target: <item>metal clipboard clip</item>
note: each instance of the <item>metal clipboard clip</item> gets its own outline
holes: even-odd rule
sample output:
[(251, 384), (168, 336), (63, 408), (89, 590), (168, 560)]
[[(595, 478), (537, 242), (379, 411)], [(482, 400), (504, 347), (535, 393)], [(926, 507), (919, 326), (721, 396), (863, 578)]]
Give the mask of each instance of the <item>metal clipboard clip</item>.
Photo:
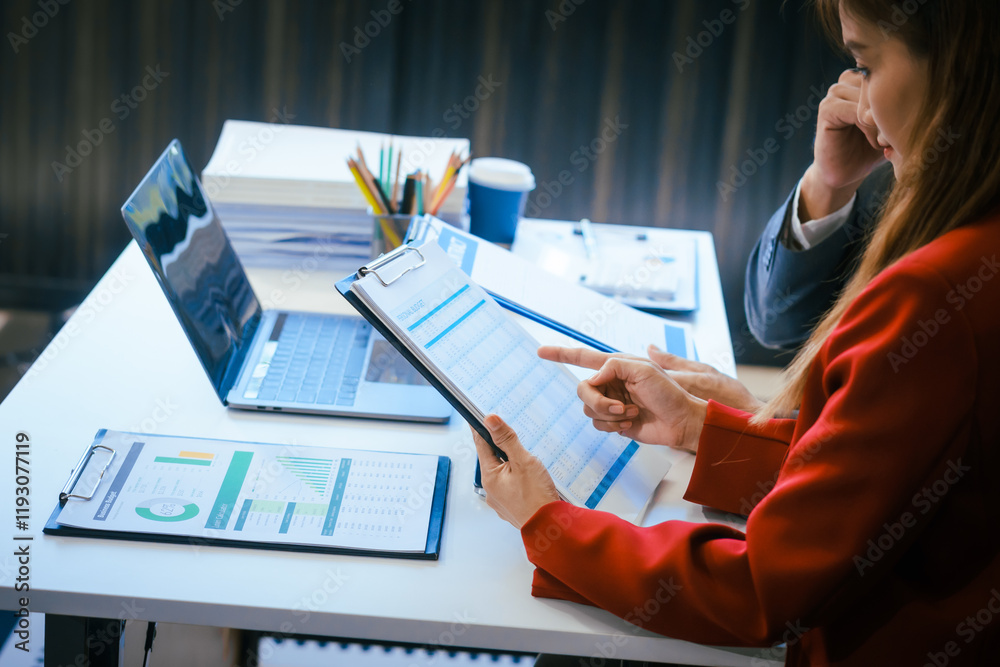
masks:
[[(415, 247), (408, 245), (403, 245), (380, 257), (374, 261), (358, 270), (358, 276), (363, 277), (369, 274), (374, 275), (383, 286), (387, 287), (407, 273), (424, 265), (426, 261), (424, 255)], [(415, 253), (419, 261), (412, 257), (408, 258), (412, 263), (405, 265), (399, 273), (387, 279), (378, 273), (378, 269), (386, 269), (391, 264), (411, 253)]]
[[(115, 456), (116, 450), (103, 444), (95, 444), (87, 450), (74, 470), (59, 496), (60, 504), (65, 504), (69, 499), (74, 498), (84, 500), (91, 500), (99, 487), (102, 478)], [(112, 453), (101, 469), (93, 488), (88, 495), (77, 494), (73, 492), (94, 453), (98, 448)]]

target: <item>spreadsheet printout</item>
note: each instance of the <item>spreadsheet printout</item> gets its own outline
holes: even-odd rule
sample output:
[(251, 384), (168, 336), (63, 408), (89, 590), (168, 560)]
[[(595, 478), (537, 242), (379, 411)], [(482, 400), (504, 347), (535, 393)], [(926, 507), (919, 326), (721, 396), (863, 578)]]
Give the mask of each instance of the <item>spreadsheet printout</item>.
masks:
[(361, 290), (387, 314), (397, 332), (406, 338), (461, 392), (480, 419), (494, 412), (514, 428), (524, 446), (544, 463), (566, 499), (582, 506), (595, 508), (639, 449), (639, 444), (616, 433), (604, 433), (594, 428), (576, 393), (577, 379), (563, 366), (537, 358), (537, 342), (506, 315), (497, 303), (452, 264), (438, 247), (428, 243), (420, 251), (430, 257), (444, 257), (444, 262), (430, 262), (384, 287), (373, 275), (357, 280)]

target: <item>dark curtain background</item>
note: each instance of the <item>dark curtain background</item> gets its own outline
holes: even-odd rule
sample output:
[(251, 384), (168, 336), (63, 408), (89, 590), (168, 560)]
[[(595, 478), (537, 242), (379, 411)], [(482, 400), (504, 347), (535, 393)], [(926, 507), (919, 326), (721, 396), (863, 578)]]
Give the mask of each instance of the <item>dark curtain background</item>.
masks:
[[(799, 0), (744, 0), (627, 1), (575, 0), (380, 0), (343, 2), (239, 0), (128, 1), (122, 0), (22, 0), (3, 3), (0, 67), (0, 307), (60, 308), (81, 300), (130, 239), (118, 208), (171, 137), (180, 138), (198, 171), (208, 162), (225, 118), (276, 121), (405, 134), (470, 137), (475, 154), (511, 157), (531, 165), (539, 184), (528, 205), (533, 216), (710, 230), (714, 233), (736, 353), (741, 363), (770, 362), (774, 356), (751, 342), (742, 311), (743, 270), (749, 251), (773, 210), (782, 202), (810, 160), (817, 102), (842, 69)], [(563, 170), (572, 177), (568, 186), (558, 183)]]

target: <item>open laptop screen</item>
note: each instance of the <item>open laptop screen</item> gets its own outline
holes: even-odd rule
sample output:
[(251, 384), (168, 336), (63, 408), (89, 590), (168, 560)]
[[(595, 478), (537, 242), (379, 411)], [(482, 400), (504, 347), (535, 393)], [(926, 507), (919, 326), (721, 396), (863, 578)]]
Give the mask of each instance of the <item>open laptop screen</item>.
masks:
[(121, 209), (123, 217), (148, 261), (220, 397), (225, 401), (225, 381), (235, 365), (242, 361), (243, 347), (249, 344), (260, 318), (261, 310), (241, 264), (186, 158), (178, 141), (174, 139)]

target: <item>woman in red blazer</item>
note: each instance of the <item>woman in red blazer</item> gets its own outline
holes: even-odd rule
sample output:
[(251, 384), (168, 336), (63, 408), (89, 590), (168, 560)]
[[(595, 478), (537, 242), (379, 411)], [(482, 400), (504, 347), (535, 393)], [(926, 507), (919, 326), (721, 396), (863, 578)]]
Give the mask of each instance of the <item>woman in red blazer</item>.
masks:
[(854, 278), (789, 368), (785, 389), (754, 415), (688, 394), (651, 360), (559, 348), (541, 348), (543, 358), (591, 367), (598, 371), (578, 389), (595, 427), (644, 442), (690, 450), (696, 457), (687, 500), (748, 516), (745, 533), (723, 525), (668, 522), (642, 529), (609, 514), (561, 503), (546, 470), (495, 414), (486, 419), (494, 441), (510, 458), (504, 463), (476, 436), (489, 504), (521, 531), (528, 558), (536, 565), (532, 594), (597, 605), (645, 628), (677, 638), (716, 645), (787, 648), (788, 665), (1000, 665), (1000, 226), (1000, 3), (977, 0), (817, 0), (821, 16), (856, 61), (864, 80), (845, 131), (861, 132), (892, 164), (898, 183)]

